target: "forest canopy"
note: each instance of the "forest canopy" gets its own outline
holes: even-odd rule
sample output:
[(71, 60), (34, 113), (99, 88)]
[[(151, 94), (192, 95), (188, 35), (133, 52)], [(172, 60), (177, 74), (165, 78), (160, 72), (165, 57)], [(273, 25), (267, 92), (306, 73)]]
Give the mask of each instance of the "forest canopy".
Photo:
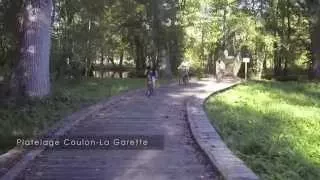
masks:
[[(26, 29), (31, 29), (35, 26), (26, 27), (26, 15), (28, 3), (35, 13), (47, 12), (52, 18), (46, 20), (51, 34), (46, 35), (46, 29), (43, 29), (42, 37), (36, 35), (32, 38), (52, 39), (46, 45), (49, 52), (40, 54), (41, 62), (46, 61), (42, 67), (42, 74), (48, 74), (51, 81), (62, 79), (76, 79), (94, 76), (97, 69), (129, 70), (132, 77), (141, 77), (146, 67), (150, 65), (160, 70), (162, 76), (170, 78), (177, 73), (177, 68), (183, 60), (191, 62), (193, 71), (198, 75), (215, 73), (215, 63), (222, 55), (226, 49), (231, 56), (247, 57), (251, 59), (249, 66), (249, 73), (251, 78), (299, 79), (301, 77), (316, 79), (320, 77), (320, 10), (320, 2), (316, 0), (161, 0), (154, 1), (140, 0), (117, 1), (113, 0), (97, 0), (93, 1), (77, 0), (49, 0), (45, 1), (33, 0), (0, 0), (0, 76), (1, 88), (3, 92), (11, 91), (14, 81), (23, 81), (13, 77), (19, 77), (18, 71), (27, 71), (17, 67), (25, 56), (21, 53), (22, 45), (26, 46)], [(29, 81), (20, 86), (31, 89), (37, 85), (28, 85)], [(50, 90), (50, 81), (41, 85)], [(37, 81), (48, 81), (39, 77)], [(40, 20), (40, 28), (45, 27)], [(46, 54), (50, 55), (49, 59), (44, 58)], [(238, 75), (242, 76), (243, 69)], [(49, 94), (48, 90), (43, 94)]]

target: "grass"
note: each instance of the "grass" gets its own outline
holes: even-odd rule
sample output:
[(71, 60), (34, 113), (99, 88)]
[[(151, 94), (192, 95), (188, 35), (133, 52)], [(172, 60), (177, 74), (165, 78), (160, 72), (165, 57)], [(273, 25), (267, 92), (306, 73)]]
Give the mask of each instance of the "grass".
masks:
[(206, 110), (212, 122), (230, 149), (239, 157), (263, 179), (314, 180), (320, 179), (320, 84), (312, 83), (284, 82), (286, 83), (267, 81), (261, 82), (249, 82), (217, 95), (210, 97), (206, 103)]
[(4, 153), (8, 150), (15, 146), (16, 137), (20, 136), (34, 136), (51, 127), (56, 122), (68, 114), (80, 109), (85, 106), (87, 106), (105, 98), (115, 95), (127, 90), (139, 88), (145, 86), (145, 79), (105, 79), (101, 80), (95, 79), (90, 80), (58, 82), (54, 83), (52, 96), (43, 100), (31, 101), (18, 105), (15, 103), (9, 103), (9, 104), (0, 106), (0, 154)]

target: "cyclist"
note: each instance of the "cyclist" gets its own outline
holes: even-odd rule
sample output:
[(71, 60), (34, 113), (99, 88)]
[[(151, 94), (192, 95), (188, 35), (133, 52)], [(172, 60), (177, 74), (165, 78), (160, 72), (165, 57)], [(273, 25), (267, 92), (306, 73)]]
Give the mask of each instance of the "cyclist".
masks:
[(179, 65), (178, 69), (179, 75), (179, 84), (181, 84), (181, 80), (184, 85), (188, 85), (187, 84), (189, 80), (189, 64), (186, 60), (185, 62), (183, 62)]
[(189, 81), (189, 69), (190, 68), (186, 67), (184, 76), (184, 80), (185, 86)]
[(189, 79), (189, 75), (188, 68), (186, 67), (182, 67), (181, 72), (181, 78), (184, 85), (187, 85)]

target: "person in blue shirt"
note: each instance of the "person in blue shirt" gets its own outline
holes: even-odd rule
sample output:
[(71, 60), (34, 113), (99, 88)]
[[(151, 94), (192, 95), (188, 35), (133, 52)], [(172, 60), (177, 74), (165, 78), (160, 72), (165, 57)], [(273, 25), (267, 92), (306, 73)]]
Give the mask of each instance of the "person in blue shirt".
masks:
[(155, 90), (156, 86), (156, 83), (158, 76), (155, 66), (152, 70), (152, 74), (151, 72), (152, 78), (153, 87)]

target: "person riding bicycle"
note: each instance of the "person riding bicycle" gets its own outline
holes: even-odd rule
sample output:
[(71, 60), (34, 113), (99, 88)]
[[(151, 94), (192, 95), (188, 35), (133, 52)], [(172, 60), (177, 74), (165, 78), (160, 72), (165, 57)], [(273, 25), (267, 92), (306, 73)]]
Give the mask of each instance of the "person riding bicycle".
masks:
[(186, 85), (189, 79), (189, 74), (188, 67), (182, 67), (181, 72), (182, 70), (181, 75), (182, 81), (184, 85)]
[(184, 78), (188, 79), (189, 77), (189, 72), (187, 68), (184, 69), (183, 78)]
[(178, 68), (179, 74), (179, 85), (181, 81), (186, 85), (188, 83), (189, 79), (189, 71), (190, 65), (188, 61), (185, 61), (181, 63)]

